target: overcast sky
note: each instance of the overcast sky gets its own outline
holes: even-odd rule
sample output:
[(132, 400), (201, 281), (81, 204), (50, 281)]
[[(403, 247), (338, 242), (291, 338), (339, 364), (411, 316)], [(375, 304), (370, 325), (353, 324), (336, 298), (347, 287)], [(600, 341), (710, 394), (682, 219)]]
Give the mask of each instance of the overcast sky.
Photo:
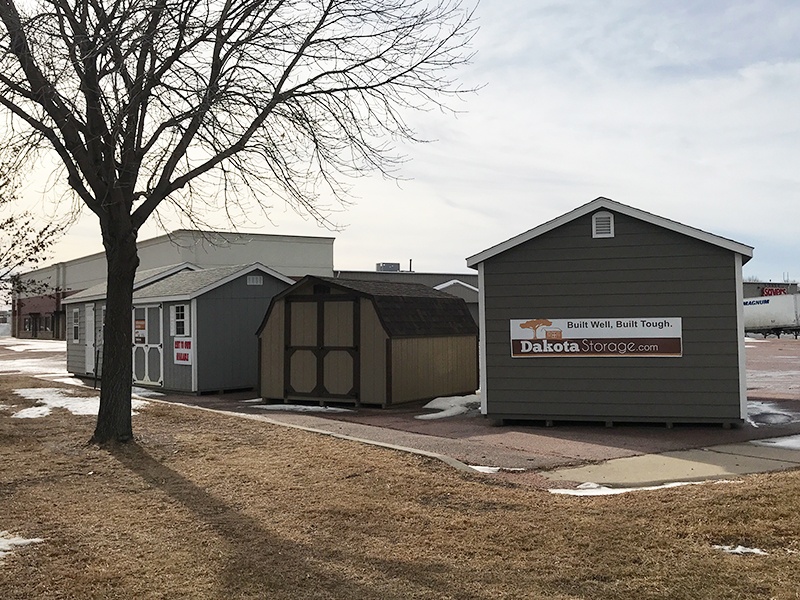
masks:
[[(465, 85), (485, 85), (481, 91), (455, 106), (466, 112), (454, 117), (435, 112), (411, 117), (421, 136), (438, 141), (409, 148), (402, 185), (377, 179), (360, 180), (355, 186), (356, 204), (334, 218), (347, 228), (335, 235), (335, 268), (373, 270), (376, 262), (413, 262), (414, 270), (466, 272), (465, 258), (602, 196), (756, 247), (753, 260), (745, 267), (745, 275), (775, 280), (800, 278), (800, 202), (796, 201), (800, 176), (800, 3), (793, 0), (640, 2), (619, 0), (589, 1), (482, 0), (477, 11), (479, 32), (474, 41), (475, 61), (460, 74)], [(102, 250), (97, 219), (87, 213), (58, 246), (53, 260), (62, 261)], [(271, 222), (251, 231), (280, 234), (333, 235), (276, 203)], [(151, 224), (140, 233), (141, 240), (163, 233)]]

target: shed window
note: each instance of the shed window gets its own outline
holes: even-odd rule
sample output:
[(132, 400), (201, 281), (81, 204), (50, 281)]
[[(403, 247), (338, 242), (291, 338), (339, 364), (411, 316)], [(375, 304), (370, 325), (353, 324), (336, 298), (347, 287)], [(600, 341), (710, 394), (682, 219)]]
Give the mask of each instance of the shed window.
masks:
[(32, 331), (32, 321), (31, 317), (25, 317), (23, 320), (23, 327), (24, 331), (28, 332)]
[(263, 286), (263, 276), (259, 275), (247, 275), (247, 286)]
[(80, 309), (73, 309), (72, 316), (72, 339), (73, 343), (80, 343)]
[(170, 335), (174, 337), (188, 336), (190, 335), (190, 331), (188, 319), (188, 309), (187, 305), (174, 305), (170, 307)]
[(614, 221), (613, 214), (604, 211), (595, 213), (592, 217), (592, 238), (614, 238)]

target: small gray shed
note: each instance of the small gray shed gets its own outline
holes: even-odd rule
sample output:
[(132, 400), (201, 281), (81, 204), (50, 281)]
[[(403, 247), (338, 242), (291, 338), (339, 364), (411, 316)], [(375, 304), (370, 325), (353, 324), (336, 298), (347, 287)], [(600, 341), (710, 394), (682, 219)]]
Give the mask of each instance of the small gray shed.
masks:
[(467, 264), (479, 273), (482, 376), (482, 413), (499, 420), (558, 420), (741, 424), (747, 413), (742, 307), (742, 265), (753, 256), (751, 247), (600, 197), (568, 213), (467, 259)]
[(262, 397), (273, 400), (311, 400), (323, 402), (346, 402), (384, 406), (444, 396), (474, 393), (478, 383), (477, 340), (478, 329), (464, 300), (420, 284), (349, 280), (308, 276), (274, 298), (258, 332), (260, 343), (260, 389)]
[[(105, 308), (107, 288), (105, 282), (86, 289), (62, 299), (66, 316), (67, 340), (67, 371), (77, 375), (100, 376), (102, 360), (103, 329), (105, 318)], [(177, 273), (185, 271), (195, 271), (201, 268), (191, 263), (185, 262), (177, 264), (137, 271), (134, 282), (134, 291)]]
[[(133, 381), (136, 385), (153, 386), (173, 391), (198, 393), (255, 388), (258, 380), (258, 346), (253, 334), (272, 298), (292, 284), (293, 280), (259, 263), (175, 272), (135, 289), (133, 297)], [(68, 361), (68, 370), (81, 375), (90, 373), (79, 360)], [(102, 342), (102, 326), (96, 325), (95, 341)], [(104, 298), (95, 300), (98, 305), (104, 303)]]

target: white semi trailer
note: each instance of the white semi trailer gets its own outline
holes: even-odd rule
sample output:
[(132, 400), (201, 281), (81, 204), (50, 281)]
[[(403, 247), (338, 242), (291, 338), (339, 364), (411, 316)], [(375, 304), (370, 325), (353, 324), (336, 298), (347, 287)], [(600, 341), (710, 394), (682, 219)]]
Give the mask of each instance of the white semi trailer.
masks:
[(780, 295), (745, 299), (743, 311), (745, 329), (745, 333), (759, 333), (765, 336), (772, 335), (778, 337), (785, 333), (792, 334), (797, 338), (800, 331), (800, 294)]

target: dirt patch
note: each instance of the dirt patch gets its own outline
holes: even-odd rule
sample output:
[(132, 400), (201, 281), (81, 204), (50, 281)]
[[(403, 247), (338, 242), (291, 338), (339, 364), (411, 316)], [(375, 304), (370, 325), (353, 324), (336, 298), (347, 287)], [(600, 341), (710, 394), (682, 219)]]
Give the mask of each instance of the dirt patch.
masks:
[[(736, 482), (598, 498), (561, 497), (518, 483), (510, 473), (503, 478), (459, 473), (437, 461), (254, 421), (173, 405), (151, 404), (134, 417), (136, 443), (104, 449), (86, 445), (95, 419), (58, 409), (43, 419), (14, 419), (11, 414), (34, 403), (13, 394), (14, 389), (45, 386), (34, 378), (0, 376), (0, 405), (0, 429), (0, 529), (27, 538), (44, 538), (42, 543), (16, 549), (0, 567), (0, 597), (5, 599), (54, 598), (108, 599), (119, 598), (354, 598), (375, 600), (421, 598), (796, 598), (800, 577), (800, 472), (748, 477)], [(714, 544), (760, 548), (767, 556), (733, 556), (712, 548)]]

